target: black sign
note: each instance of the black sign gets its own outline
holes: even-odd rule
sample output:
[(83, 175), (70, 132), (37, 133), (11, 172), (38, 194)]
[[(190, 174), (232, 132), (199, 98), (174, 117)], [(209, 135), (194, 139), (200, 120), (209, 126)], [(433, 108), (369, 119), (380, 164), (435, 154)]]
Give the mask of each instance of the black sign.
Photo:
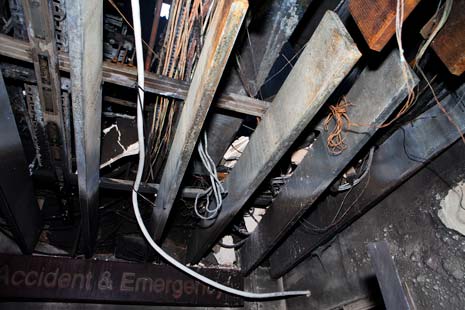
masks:
[[(38, 299), (70, 301), (86, 301), (116, 303), (134, 303), (180, 305), (217, 306), (233, 307), (243, 305), (243, 299), (225, 293), (205, 285), (184, 274), (173, 267), (166, 265), (127, 263), (104, 261), (45, 257), (4, 255), (0, 255), (0, 299)], [(221, 269), (201, 268), (196, 271), (220, 283), (239, 289), (243, 289), (243, 281), (238, 271), (227, 269)]]

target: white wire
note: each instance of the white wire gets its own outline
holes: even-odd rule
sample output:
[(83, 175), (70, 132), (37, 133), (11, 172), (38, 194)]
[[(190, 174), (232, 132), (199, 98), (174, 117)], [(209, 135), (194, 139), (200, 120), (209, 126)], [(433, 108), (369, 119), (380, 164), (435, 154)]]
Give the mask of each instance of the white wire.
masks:
[[(446, 0), (446, 2), (442, 17), (437, 25), (433, 30), (426, 41), (424, 43), (419, 50), (415, 58), (415, 64), (418, 65), (423, 55), (428, 47), (436, 36), (437, 34), (442, 28), (446, 22), (450, 14), (452, 8), (453, 2), (453, 0)], [(437, 12), (439, 12), (440, 6), (442, 1), (439, 1)]]
[[(217, 176), (216, 166), (214, 162), (208, 152), (208, 141), (206, 132), (204, 130), (203, 139), (203, 143), (201, 138), (199, 142), (197, 149), (203, 165), (209, 174), (211, 185), (206, 196), (207, 200), (205, 209), (210, 215), (205, 216), (200, 213), (198, 209), (198, 200), (200, 196), (200, 193), (196, 195), (194, 203), (194, 210), (196, 215), (200, 218), (206, 220), (212, 219), (216, 217), (222, 205), (222, 194), (224, 193), (224, 189), (222, 185)], [(212, 210), (210, 202), (210, 196), (213, 191), (215, 198), (215, 206)]]
[(398, 45), (399, 51), (400, 60), (402, 67), (402, 72), (407, 82), (407, 86), (409, 89), (409, 93), (413, 92), (413, 89), (415, 85), (414, 79), (411, 72), (410, 68), (406, 60), (404, 55), (404, 51), (402, 41), (402, 29), (404, 17), (405, 0), (397, 0), (396, 5), (396, 17), (395, 21), (396, 29), (396, 40)]
[(132, 193), (132, 199), (134, 212), (139, 226), (145, 238), (158, 254), (171, 264), (185, 273), (208, 285), (217, 289), (228, 293), (246, 298), (255, 299), (262, 299), (303, 295), (310, 296), (310, 291), (293, 291), (283, 292), (261, 293), (246, 292), (223, 285), (212, 280), (186, 267), (168, 254), (154, 242), (143, 221), (138, 206), (137, 194), (140, 184), (144, 167), (145, 157), (145, 151), (143, 127), (143, 118), (142, 111), (144, 99), (144, 76), (142, 47), (139, 0), (131, 0), (135, 39), (137, 63), (138, 81), (138, 93), (137, 116), (137, 127), (139, 147), (139, 160), (137, 172), (134, 184), (134, 189)]

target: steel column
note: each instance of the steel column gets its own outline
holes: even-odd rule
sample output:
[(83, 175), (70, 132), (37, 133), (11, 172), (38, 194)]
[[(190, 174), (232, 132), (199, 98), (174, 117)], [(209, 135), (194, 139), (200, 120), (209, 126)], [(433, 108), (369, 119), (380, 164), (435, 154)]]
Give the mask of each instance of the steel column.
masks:
[(87, 257), (92, 255), (98, 230), (97, 223), (100, 153), (101, 118), (102, 100), (102, 83), (103, 1), (82, 0), (80, 1), (66, 1), (66, 7), (69, 29), (69, 54), (71, 81), (72, 105), (78, 178), (79, 197), (81, 214), (81, 227), (83, 248)]

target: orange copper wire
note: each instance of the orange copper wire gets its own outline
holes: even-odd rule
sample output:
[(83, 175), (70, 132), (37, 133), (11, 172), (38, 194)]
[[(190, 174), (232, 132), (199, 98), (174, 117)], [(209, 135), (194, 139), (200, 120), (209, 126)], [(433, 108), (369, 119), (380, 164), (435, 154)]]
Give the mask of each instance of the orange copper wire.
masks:
[(329, 125), (334, 118), (335, 125), (331, 132), (327, 138), (327, 145), (330, 152), (334, 155), (338, 155), (344, 151), (347, 147), (344, 141), (343, 133), (344, 125), (344, 119), (347, 124), (347, 128), (349, 128), (351, 123), (347, 111), (348, 107), (351, 105), (344, 96), (336, 105), (330, 105), (330, 112), (324, 121), (324, 128), (327, 132), (329, 129)]

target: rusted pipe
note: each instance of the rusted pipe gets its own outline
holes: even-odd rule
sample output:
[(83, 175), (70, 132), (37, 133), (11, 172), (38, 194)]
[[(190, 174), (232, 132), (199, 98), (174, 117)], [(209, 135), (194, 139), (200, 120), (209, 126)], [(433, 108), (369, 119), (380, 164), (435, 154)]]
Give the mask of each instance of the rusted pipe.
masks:
[(163, 0), (157, 0), (156, 5), (154, 11), (154, 15), (152, 27), (149, 44), (150, 48), (147, 52), (147, 55), (145, 61), (145, 71), (149, 71), (151, 66), (152, 58), (153, 55), (152, 51), (154, 48), (156, 40), (161, 11), (161, 7), (163, 2)]

